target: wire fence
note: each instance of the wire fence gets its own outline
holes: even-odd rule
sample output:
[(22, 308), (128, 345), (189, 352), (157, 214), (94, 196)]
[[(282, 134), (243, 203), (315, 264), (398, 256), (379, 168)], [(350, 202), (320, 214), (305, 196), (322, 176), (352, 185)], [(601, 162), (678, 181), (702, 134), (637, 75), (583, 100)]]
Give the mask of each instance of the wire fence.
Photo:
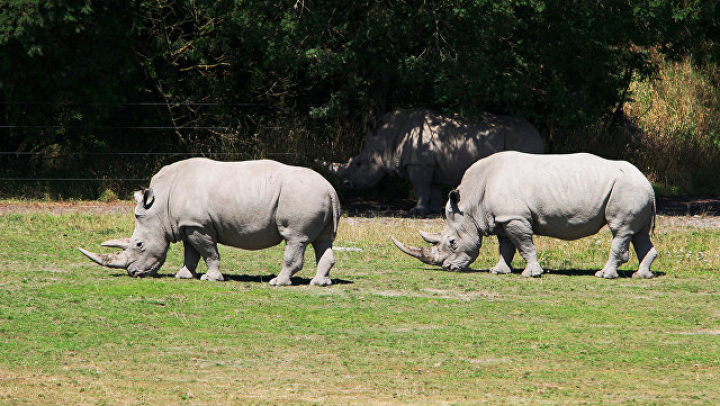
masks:
[[(0, 98), (0, 196), (23, 197), (53, 196), (62, 197), (98, 198), (104, 191), (111, 190), (122, 196), (139, 187), (144, 187), (161, 167), (179, 160), (198, 157), (226, 160), (272, 159), (289, 164), (311, 166), (314, 158), (341, 160), (350, 144), (344, 134), (350, 133), (347, 129), (315, 122), (306, 115), (299, 115), (291, 108), (253, 101), (223, 102), (188, 101), (180, 102), (147, 101), (115, 102), (57, 101), (5, 101)], [(83, 117), (106, 117), (106, 121), (94, 122)], [(101, 151), (93, 151), (91, 145), (102, 145)]]
[[(90, 153), (70, 153), (54, 154), (42, 152), (18, 152), (0, 151), (0, 156), (11, 156), (15, 155), (32, 156), (71, 156), (73, 155), (82, 156), (172, 156), (185, 158), (217, 156), (228, 157), (249, 157), (250, 153), (234, 152), (185, 153), (137, 152), (124, 152), (112, 153), (108, 152)], [(136, 182), (149, 181), (151, 177), (143, 178), (94, 177), (94, 178), (85, 177), (67, 178), (37, 177), (0, 177), (0, 181), (39, 182)], [(290, 157), (297, 156), (297, 153), (266, 153), (264, 154), (267, 158)]]
[[(22, 152), (0, 151), (0, 156), (45, 156), (49, 157), (66, 156), (153, 156), (176, 157), (185, 159), (195, 157), (227, 157), (247, 158), (251, 157), (251, 153), (241, 152), (207, 152), (203, 153), (163, 152), (75, 152), (59, 153), (37, 152)], [(60, 177), (4, 177), (0, 176), (0, 181), (35, 182), (136, 182), (149, 181), (152, 174), (148, 178), (112, 177), (70, 177), (66, 178)], [(298, 153), (284, 152), (276, 153), (264, 153), (263, 156), (267, 158), (285, 158), (298, 156)]]

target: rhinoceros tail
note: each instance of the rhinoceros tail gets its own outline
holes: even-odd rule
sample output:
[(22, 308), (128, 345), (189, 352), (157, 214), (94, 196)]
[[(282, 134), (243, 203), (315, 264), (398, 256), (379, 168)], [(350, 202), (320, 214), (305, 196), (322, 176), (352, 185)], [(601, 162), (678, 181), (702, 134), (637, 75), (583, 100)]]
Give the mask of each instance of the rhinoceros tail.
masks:
[(341, 215), (341, 208), (338, 195), (334, 188), (331, 185), (329, 188), (329, 192), (332, 204), (332, 209), (333, 231), (333, 241), (337, 234), (339, 222)]
[(656, 214), (657, 216), (656, 210), (657, 212), (656, 205), (656, 200), (654, 195), (653, 194), (652, 207), (652, 211), (651, 226), (650, 231), (653, 235), (655, 233), (656, 223)]

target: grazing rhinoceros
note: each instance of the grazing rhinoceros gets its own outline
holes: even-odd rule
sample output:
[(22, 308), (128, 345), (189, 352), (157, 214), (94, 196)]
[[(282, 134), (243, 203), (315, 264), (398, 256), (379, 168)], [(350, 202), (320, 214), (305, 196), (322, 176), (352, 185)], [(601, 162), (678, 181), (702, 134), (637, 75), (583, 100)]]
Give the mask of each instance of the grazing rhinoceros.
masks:
[(201, 255), (209, 268), (202, 280), (225, 280), (219, 269), (218, 243), (245, 249), (256, 250), (274, 246), (285, 240), (286, 245), (282, 269), (278, 276), (270, 281), (270, 285), (291, 285), (291, 276), (302, 268), (306, 245), (313, 244), (317, 262), (317, 273), (310, 283), (317, 285), (330, 285), (329, 272), (334, 264), (332, 244), (336, 235), (340, 213), (339, 199), (334, 189), (322, 176), (309, 169), (291, 166), (268, 160), (240, 162), (220, 162), (199, 158), (192, 158), (163, 167), (152, 179), (149, 188), (135, 193), (135, 231), (130, 239), (106, 241), (103, 245), (118, 247), (125, 250), (110, 254), (98, 254), (79, 249), (82, 253), (102, 266), (126, 269), (131, 276), (142, 276), (156, 273), (164, 262), (170, 243), (182, 241), (184, 246), (184, 265), (175, 276), (179, 278), (194, 278), (198, 276), (195, 271)]
[(407, 246), (392, 238), (397, 247), (406, 253), (428, 264), (441, 265), (444, 270), (463, 271), (477, 258), (483, 236), (498, 235), (500, 259), (490, 271), (494, 274), (511, 273), (510, 265), (517, 248), (527, 264), (522, 276), (540, 276), (543, 272), (538, 262), (532, 238), (534, 234), (570, 240), (593, 235), (607, 224), (613, 236), (609, 258), (604, 268), (596, 273), (596, 277), (617, 278), (619, 265), (628, 261), (631, 240), (641, 264), (632, 277), (653, 278), (650, 267), (657, 255), (648, 235), (654, 226), (655, 202), (653, 189), (643, 174), (632, 164), (622, 161), (611, 161), (589, 154), (551, 155), (534, 155), (515, 152), (502, 152), (481, 160), (469, 168), (458, 188), (450, 192), (446, 207), (447, 223), (442, 233), (421, 233), (424, 239), (435, 245), (429, 248), (419, 248)]
[(345, 185), (353, 189), (364, 189), (375, 185), (388, 173), (410, 180), (418, 200), (411, 212), (419, 215), (442, 210), (440, 185), (456, 186), (460, 181), (466, 169), (479, 159), (500, 151), (511, 150), (533, 153), (543, 153), (543, 144), (539, 134), (527, 121), (518, 118), (485, 114), (476, 122), (444, 117), (430, 110), (420, 108), (389, 112), (381, 119), (379, 125), (371, 129), (366, 136), (362, 152), (344, 164), (316, 161), (324, 170), (343, 179)]

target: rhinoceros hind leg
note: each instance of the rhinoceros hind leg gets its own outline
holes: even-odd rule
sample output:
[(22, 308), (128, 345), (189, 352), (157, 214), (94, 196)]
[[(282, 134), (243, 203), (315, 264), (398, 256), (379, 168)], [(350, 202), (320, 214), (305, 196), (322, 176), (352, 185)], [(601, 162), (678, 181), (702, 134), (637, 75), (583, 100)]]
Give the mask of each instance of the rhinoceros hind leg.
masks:
[(621, 264), (628, 262), (629, 258), (629, 246), (632, 235), (626, 232), (622, 232), (610, 229), (613, 233), (613, 238), (610, 252), (608, 260), (602, 270), (595, 273), (595, 277), (602, 277), (608, 279), (614, 279), (619, 277), (617, 270)]
[(270, 286), (289, 286), (292, 284), (291, 277), (296, 273), (302, 269), (304, 260), (304, 255), (307, 243), (301, 242), (295, 242), (287, 241), (283, 261), (283, 266), (279, 275), (270, 281)]
[(653, 262), (658, 255), (656, 250), (650, 240), (648, 232), (647, 231), (636, 234), (633, 238), (632, 242), (639, 260), (640, 260), (638, 271), (633, 274), (633, 278), (653, 278), (654, 276), (650, 269)]
[(496, 265), (490, 269), (490, 273), (495, 274), (509, 274), (512, 272), (511, 263), (515, 253), (516, 249), (512, 242), (507, 237), (499, 236), (498, 237), (500, 258)]
[(196, 271), (197, 266), (200, 258), (199, 252), (187, 241), (183, 241), (184, 251), (184, 264), (182, 268), (175, 274), (175, 277), (181, 279), (189, 279), (198, 278)]
[(522, 273), (523, 277), (539, 277), (544, 272), (537, 259), (536, 247), (534, 245), (532, 238), (533, 234), (531, 225), (526, 220), (512, 220), (504, 225), (505, 234), (512, 243), (517, 249), (527, 264)]
[(322, 286), (327, 286), (333, 284), (329, 277), (329, 273), (335, 263), (335, 261), (332, 249), (332, 242), (314, 242), (313, 247), (315, 252), (317, 267), (316, 276), (309, 282), (313, 285)]

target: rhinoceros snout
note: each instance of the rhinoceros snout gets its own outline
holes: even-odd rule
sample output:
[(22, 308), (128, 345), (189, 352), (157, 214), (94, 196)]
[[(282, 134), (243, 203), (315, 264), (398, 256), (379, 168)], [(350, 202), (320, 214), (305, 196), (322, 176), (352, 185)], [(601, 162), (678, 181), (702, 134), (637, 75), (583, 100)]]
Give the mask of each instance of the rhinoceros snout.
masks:
[(156, 270), (128, 270), (128, 274), (132, 277), (141, 278), (149, 276), (155, 276), (157, 272)]

